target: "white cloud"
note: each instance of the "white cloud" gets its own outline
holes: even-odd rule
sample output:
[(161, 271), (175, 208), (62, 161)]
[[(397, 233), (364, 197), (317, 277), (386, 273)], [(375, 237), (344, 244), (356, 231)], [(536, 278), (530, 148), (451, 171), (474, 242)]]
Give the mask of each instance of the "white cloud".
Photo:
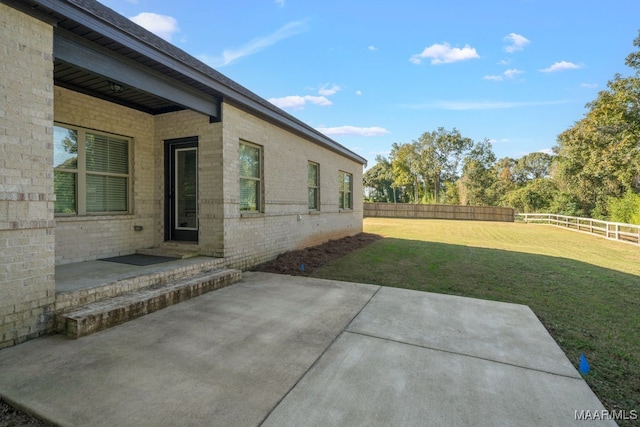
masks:
[(506, 78), (511, 79), (519, 75), (524, 73), (524, 71), (520, 70), (513, 68), (515, 69), (510, 69), (506, 70), (503, 74)]
[(370, 45), (368, 48), (368, 50), (372, 51), (376, 51), (379, 49), (373, 45)]
[(550, 148), (545, 148), (540, 150), (537, 152), (544, 153), (550, 155), (555, 155), (555, 152)]
[(507, 65), (511, 63), (512, 61), (509, 57), (508, 59), (504, 59), (499, 61), (498, 64), (501, 65)]
[(323, 106), (328, 106), (332, 105), (332, 102), (324, 96), (312, 96), (306, 95), (308, 96), (304, 96), (304, 99), (309, 102), (316, 105)]
[(516, 76), (524, 73), (524, 71), (520, 70), (513, 68), (515, 69), (509, 69), (505, 71), (500, 75), (487, 75), (482, 78), (486, 80), (501, 81), (505, 79), (512, 79), (516, 77)]
[(581, 87), (589, 88), (590, 89), (597, 88), (598, 86), (598, 84), (594, 83), (583, 83), (582, 82)]
[(362, 94), (362, 91), (360, 90), (358, 90), (354, 93), (359, 96), (363, 95)]
[(506, 36), (503, 39), (508, 45), (503, 48), (508, 53), (512, 53), (523, 50), (525, 45), (529, 44), (530, 42), (528, 39), (521, 35), (515, 33), (511, 33)]
[(363, 136), (367, 137), (374, 136), (378, 136), (391, 133), (387, 129), (380, 127), (367, 127), (345, 126), (338, 127), (319, 127), (315, 129), (322, 133), (328, 136)]
[(340, 86), (334, 84), (329, 87), (330, 85), (329, 84), (325, 84), (319, 89), (318, 93), (323, 96), (329, 96), (333, 95), (339, 91), (341, 90)]
[(303, 108), (307, 101), (301, 96), (284, 96), (286, 97), (274, 98), (269, 98), (268, 101), (280, 108), (285, 109), (296, 109)]
[(564, 61), (560, 61), (553, 64), (547, 68), (539, 70), (541, 72), (554, 72), (572, 69), (577, 69), (582, 68), (582, 66), (571, 62)]
[(322, 106), (329, 106), (333, 104), (327, 97), (335, 94), (341, 90), (340, 86), (333, 84), (325, 84), (318, 90), (319, 96), (307, 95), (303, 96), (297, 95), (288, 96), (277, 98), (271, 98), (267, 100), (282, 109), (302, 109), (307, 103)]
[(282, 7), (285, 5), (285, 0), (274, 0), (274, 3), (279, 6)]
[(318, 91), (319, 96), (307, 95), (303, 96), (297, 95), (284, 96), (281, 98), (270, 98), (268, 101), (280, 108), (285, 109), (289, 108), (294, 109), (302, 109), (307, 103), (321, 106), (322, 107), (327, 107), (334, 104), (326, 97), (329, 96), (334, 95), (340, 91), (340, 86), (335, 84), (325, 83)]
[(329, 106), (333, 103), (324, 96), (302, 96), (294, 95), (292, 96), (287, 96), (279, 98), (271, 98), (267, 100), (281, 109), (302, 109), (308, 103), (321, 106)]
[(271, 34), (253, 39), (244, 45), (236, 49), (232, 49), (224, 50), (221, 57), (213, 58), (203, 54), (198, 58), (214, 67), (220, 67), (225, 66), (241, 58), (258, 52), (282, 40), (293, 36), (303, 32), (309, 29), (305, 21), (294, 21), (287, 24)]
[(171, 42), (172, 37), (174, 33), (179, 32), (179, 30), (176, 19), (170, 16), (147, 12), (142, 12), (135, 16), (130, 18), (130, 20), (167, 41)]
[(409, 104), (401, 105), (401, 107), (412, 109), (438, 109), (463, 111), (468, 110), (485, 110), (506, 109), (526, 107), (530, 107), (565, 104), (571, 102), (564, 100), (555, 100), (553, 101), (527, 101), (523, 102), (507, 101), (438, 101), (429, 103), (417, 104)]
[(434, 44), (426, 48), (419, 54), (414, 54), (410, 59), (411, 62), (415, 64), (420, 64), (424, 58), (430, 58), (432, 65), (447, 63), (452, 63), (470, 59), (479, 58), (475, 48), (470, 47), (467, 43), (463, 48), (452, 48), (449, 43), (444, 43), (442, 44)]

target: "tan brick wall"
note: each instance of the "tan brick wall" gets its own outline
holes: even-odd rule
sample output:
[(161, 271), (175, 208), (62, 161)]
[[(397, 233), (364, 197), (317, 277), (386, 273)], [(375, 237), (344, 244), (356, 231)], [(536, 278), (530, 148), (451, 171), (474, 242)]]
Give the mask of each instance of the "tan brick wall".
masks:
[[(245, 267), (270, 259), (287, 250), (319, 243), (329, 239), (358, 233), (362, 230), (361, 165), (320, 147), (313, 143), (227, 104), (223, 105), (223, 122), (211, 124), (207, 116), (189, 110), (154, 116), (53, 85), (53, 30), (51, 26), (0, 3), (0, 190), (0, 348), (52, 331), (52, 309), (55, 299), (54, 265), (130, 253), (140, 248), (155, 246), (164, 240), (164, 140), (194, 136), (199, 138), (199, 209), (200, 225), (199, 246), (202, 254), (223, 257), (229, 266)], [(54, 216), (53, 167), (53, 122), (125, 136), (132, 140), (132, 209), (127, 215)], [(257, 215), (241, 215), (239, 208), (238, 144), (241, 139), (263, 146), (264, 152), (264, 211)], [(320, 163), (320, 213), (309, 213), (307, 206), (307, 161)], [(353, 210), (338, 211), (338, 174), (340, 170), (353, 174)], [(143, 231), (135, 231), (133, 226), (143, 226)]]
[[(201, 254), (225, 258), (227, 266), (246, 267), (270, 259), (287, 250), (323, 242), (329, 239), (355, 234), (362, 230), (362, 209), (361, 192), (362, 166), (236, 108), (224, 103), (223, 122), (210, 124), (207, 116), (191, 111), (182, 111), (155, 116), (155, 151), (156, 191), (161, 201), (164, 196), (164, 140), (197, 136), (198, 142), (199, 230), (199, 246)], [(240, 215), (239, 206), (238, 143), (241, 139), (264, 147), (264, 213), (257, 215)], [(320, 164), (321, 190), (321, 213), (309, 213), (307, 205), (307, 166), (309, 160)], [(338, 170), (352, 173), (354, 178), (354, 209), (342, 212), (338, 210)], [(156, 209), (155, 241), (164, 240), (164, 202), (160, 202)]]
[[(62, 264), (133, 253), (137, 249), (157, 245), (157, 212), (162, 200), (160, 183), (156, 179), (156, 142), (154, 138), (154, 116), (145, 113), (56, 86), (54, 92), (54, 118), (57, 123), (97, 130), (129, 137), (132, 142), (132, 166), (131, 170), (133, 199), (131, 213), (127, 215), (81, 216), (56, 216), (56, 264)], [(143, 231), (133, 231), (136, 225), (143, 226)]]
[[(356, 234), (362, 231), (362, 165), (322, 148), (315, 144), (225, 103), (223, 107), (224, 175), (224, 208), (225, 214), (224, 255), (228, 265), (243, 268), (271, 259), (284, 251), (320, 243), (330, 239)], [(241, 214), (239, 207), (239, 156), (238, 149), (240, 140), (263, 146), (264, 212), (259, 214)], [(320, 213), (310, 213), (308, 207), (307, 167), (309, 161), (320, 164)], [(338, 176), (339, 170), (353, 174), (353, 209), (340, 212), (338, 208)]]
[(0, 172), (0, 275), (0, 349), (50, 331), (52, 324), (51, 308), (54, 301), (54, 237), (52, 159), (53, 86), (51, 77), (53, 72), (52, 55), (53, 33), (52, 27), (0, 3)]

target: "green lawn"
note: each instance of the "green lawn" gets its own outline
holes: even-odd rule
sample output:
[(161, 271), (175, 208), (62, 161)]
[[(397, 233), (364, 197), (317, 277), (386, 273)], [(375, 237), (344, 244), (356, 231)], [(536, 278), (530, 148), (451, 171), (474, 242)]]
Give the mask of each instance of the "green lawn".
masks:
[(585, 378), (590, 386), (609, 410), (640, 410), (640, 247), (545, 225), (486, 222), (368, 218), (364, 222), (364, 231), (381, 235), (385, 238), (317, 270), (312, 275), (317, 277), (375, 284), (509, 302), (529, 305), (574, 364), (578, 368), (580, 352), (585, 354), (592, 368)]

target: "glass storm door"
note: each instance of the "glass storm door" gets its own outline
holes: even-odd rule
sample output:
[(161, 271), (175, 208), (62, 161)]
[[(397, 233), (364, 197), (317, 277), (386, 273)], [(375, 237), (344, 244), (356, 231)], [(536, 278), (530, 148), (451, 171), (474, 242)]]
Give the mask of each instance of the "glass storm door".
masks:
[(165, 182), (166, 186), (166, 227), (165, 236), (167, 240), (198, 241), (198, 171), (197, 138), (184, 139), (167, 141), (165, 159), (167, 170)]

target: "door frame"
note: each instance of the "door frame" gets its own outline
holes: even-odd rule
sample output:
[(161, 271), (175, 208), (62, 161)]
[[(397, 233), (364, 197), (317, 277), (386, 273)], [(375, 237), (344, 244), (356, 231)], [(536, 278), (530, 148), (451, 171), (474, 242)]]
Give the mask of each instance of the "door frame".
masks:
[[(165, 241), (173, 241), (196, 242), (198, 241), (199, 226), (198, 215), (196, 210), (196, 230), (187, 230), (176, 227), (175, 200), (175, 157), (175, 153), (180, 150), (192, 148), (196, 148), (196, 159), (198, 158), (198, 136), (173, 139), (164, 140), (164, 174), (165, 186), (164, 209), (164, 235)], [(198, 182), (198, 161), (196, 160), (196, 183)], [(198, 190), (196, 190), (196, 197), (198, 197)], [(198, 206), (198, 200), (195, 205)]]

